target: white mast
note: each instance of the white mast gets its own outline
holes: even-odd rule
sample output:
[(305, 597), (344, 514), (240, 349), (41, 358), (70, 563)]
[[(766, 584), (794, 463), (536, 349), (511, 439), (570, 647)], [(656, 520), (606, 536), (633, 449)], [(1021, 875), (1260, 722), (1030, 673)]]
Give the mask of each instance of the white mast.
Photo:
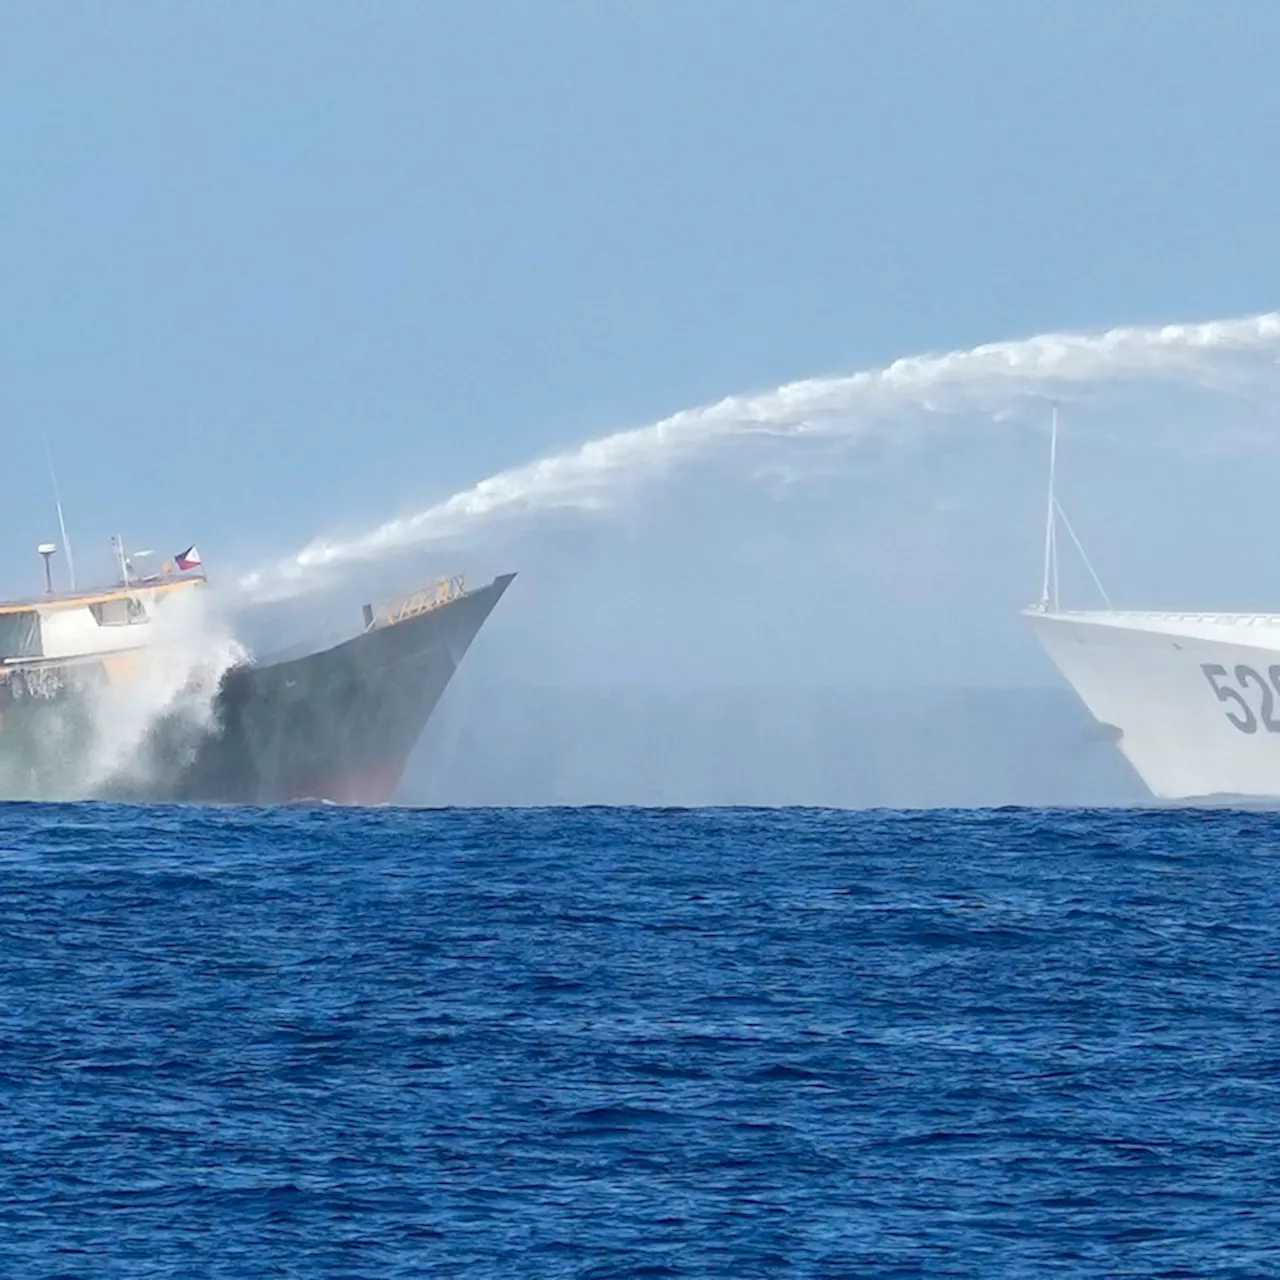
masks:
[(1056, 492), (1056, 462), (1058, 423), (1058, 409), (1055, 403), (1052, 409), (1050, 459), (1045, 534), (1042, 593), (1040, 603), (1040, 611), (1048, 611), (1052, 589), (1053, 603), (1056, 612), (1059, 604), (1055, 530), (1055, 514), (1057, 509)]
[(63, 549), (67, 560), (70, 585), (72, 591), (76, 590), (74, 563), (71, 545), (67, 532), (47, 429), (43, 434), (44, 444), (56, 509)]
[(128, 561), (126, 557), (122, 535), (113, 535), (112, 541), (115, 547), (123, 585), (127, 587), (129, 583)]

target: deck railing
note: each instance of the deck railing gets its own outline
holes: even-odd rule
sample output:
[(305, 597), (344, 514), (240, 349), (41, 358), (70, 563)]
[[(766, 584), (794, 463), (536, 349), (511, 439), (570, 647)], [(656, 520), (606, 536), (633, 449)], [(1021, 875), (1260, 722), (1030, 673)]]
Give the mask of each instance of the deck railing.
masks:
[(382, 603), (372, 608), (366, 629), (397, 624), (414, 616), (439, 608), (467, 594), (463, 575), (455, 575), (440, 579), (417, 591)]

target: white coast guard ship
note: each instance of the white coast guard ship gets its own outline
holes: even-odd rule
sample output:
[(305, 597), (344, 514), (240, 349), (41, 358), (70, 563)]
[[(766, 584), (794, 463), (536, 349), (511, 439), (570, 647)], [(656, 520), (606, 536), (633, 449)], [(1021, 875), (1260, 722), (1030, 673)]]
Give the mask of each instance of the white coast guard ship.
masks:
[[(1156, 798), (1174, 800), (1280, 799), (1280, 614), (1128, 611), (1113, 609), (1056, 498), (1057, 411), (1053, 423), (1041, 601), (1024, 611), (1039, 641), (1106, 734), (1112, 739)], [(1075, 544), (1107, 607), (1091, 611), (1062, 610), (1058, 595), (1058, 540), (1060, 527)]]

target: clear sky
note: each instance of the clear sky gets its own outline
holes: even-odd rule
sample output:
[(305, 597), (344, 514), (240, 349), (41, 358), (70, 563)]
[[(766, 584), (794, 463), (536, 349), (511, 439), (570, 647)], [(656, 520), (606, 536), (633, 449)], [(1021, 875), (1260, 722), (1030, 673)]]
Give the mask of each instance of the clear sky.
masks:
[(112, 530), (168, 551), (197, 540), (209, 561), (295, 547), (336, 524), (360, 525), (441, 497), (503, 467), (735, 391), (1053, 328), (1201, 318), (1271, 309), (1280, 299), (1280, 182), (1273, 159), (1280, 116), (1280, 7), (1266, 1), (1081, 3), (1076, 0), (771, 0), (480, 0), (398, 3), (18, 3), (0, 16), (0, 116), (6, 161), (0, 208), (0, 404), (7, 480), (0, 592), (25, 590), (39, 580), (34, 543), (53, 535), (40, 432), (52, 438), (80, 561), (100, 557)]

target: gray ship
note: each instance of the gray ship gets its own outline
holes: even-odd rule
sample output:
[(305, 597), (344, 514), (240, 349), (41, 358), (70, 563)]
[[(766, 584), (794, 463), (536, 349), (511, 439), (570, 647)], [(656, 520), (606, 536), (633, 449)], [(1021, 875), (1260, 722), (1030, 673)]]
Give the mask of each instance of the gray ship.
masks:
[(122, 581), (105, 590), (59, 593), (52, 590), (46, 545), (46, 591), (42, 596), (0, 603), (0, 799), (112, 798), (136, 801), (268, 804), (317, 799), (347, 804), (380, 804), (392, 800), (409, 756), (457, 666), (514, 575), (504, 575), (473, 591), (455, 577), (377, 607), (365, 606), (362, 629), (340, 644), (274, 662), (236, 661), (220, 672), (195, 717), (183, 697), (159, 708), (123, 758), (102, 763), (104, 695), (127, 714), (133, 692), (144, 697), (156, 645), (156, 623), (183, 598), (208, 585), (193, 548), (154, 577), (135, 578), (121, 553)]

